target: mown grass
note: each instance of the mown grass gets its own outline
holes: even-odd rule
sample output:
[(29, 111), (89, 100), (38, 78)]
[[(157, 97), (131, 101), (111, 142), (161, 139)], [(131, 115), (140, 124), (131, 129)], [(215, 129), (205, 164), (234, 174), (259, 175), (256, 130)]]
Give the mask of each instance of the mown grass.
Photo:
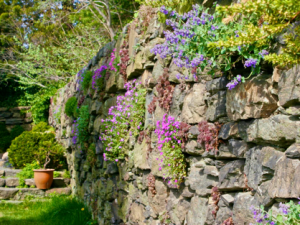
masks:
[(73, 197), (65, 196), (53, 196), (48, 199), (43, 199), (36, 201), (32, 202), (27, 200), (20, 204), (0, 203), (0, 224), (7, 225), (92, 225), (97, 224), (92, 218), (91, 214), (85, 205), (77, 199)]

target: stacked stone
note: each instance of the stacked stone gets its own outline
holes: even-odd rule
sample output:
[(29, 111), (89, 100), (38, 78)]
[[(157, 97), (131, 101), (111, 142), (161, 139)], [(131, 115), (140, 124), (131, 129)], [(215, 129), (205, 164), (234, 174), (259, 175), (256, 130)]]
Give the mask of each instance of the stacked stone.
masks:
[[(160, 24), (155, 15), (146, 31), (142, 32), (142, 28), (138, 25), (125, 27), (123, 35), (129, 33), (129, 55), (132, 60), (127, 68), (127, 80), (136, 78), (149, 89), (146, 98), (146, 108), (157, 93), (155, 87), (156, 83), (164, 68), (169, 68), (169, 79), (175, 87), (171, 107), (169, 113), (177, 119), (192, 125), (189, 132), (190, 139), (183, 150), (188, 163), (188, 175), (179, 188), (168, 186), (163, 177), (156, 160), (158, 153), (155, 149), (157, 138), (153, 132), (151, 136), (151, 146), (154, 150), (149, 153), (145, 139), (140, 145), (134, 138), (130, 139), (130, 150), (126, 161), (110, 164), (103, 161), (103, 148), (99, 139), (101, 120), (106, 118), (109, 108), (115, 104), (116, 96), (124, 94), (124, 77), (117, 73), (111, 73), (105, 85), (105, 94), (101, 95), (91, 89), (84, 94), (78, 90), (78, 82), (76, 78), (58, 92), (50, 107), (50, 116), (57, 107), (63, 107), (69, 97), (75, 96), (79, 99), (85, 96), (84, 105), (89, 105), (91, 115), (89, 124), (90, 142), (96, 144), (97, 161), (93, 167), (86, 161), (86, 154), (79, 144), (74, 145), (72, 141), (73, 118), (68, 118), (63, 112), (61, 116), (61, 123), (56, 123), (52, 115), (48, 120), (56, 129), (57, 137), (68, 150), (67, 157), (72, 177), (71, 182), (73, 193), (81, 197), (92, 209), (94, 217), (102, 224), (186, 224), (191, 225), (214, 224), (219, 225), (231, 216), (236, 225), (255, 223), (250, 207), (263, 205), (269, 209), (277, 210), (279, 201), (300, 197), (300, 181), (298, 173), (300, 169), (300, 129), (300, 65), (286, 71), (272, 70), (248, 80), (231, 91), (226, 91), (227, 78), (220, 74), (213, 77), (203, 74), (200, 80), (187, 79), (184, 91), (177, 77), (177, 73), (188, 74), (186, 70), (179, 68), (169, 59), (163, 60), (150, 52), (155, 45), (164, 41), (163, 34), (164, 27)], [(223, 123), (218, 138), (222, 141), (217, 152), (208, 152), (197, 142), (198, 130), (197, 124), (202, 121)], [(121, 37), (116, 43), (112, 42), (106, 45), (89, 63), (86, 68), (94, 71), (109, 60), (111, 50), (115, 47), (117, 55), (125, 37)], [(146, 111), (145, 120), (145, 129), (161, 119), (166, 112), (157, 105), (153, 116)], [(217, 211), (211, 196), (211, 188), (217, 186), (220, 194), (217, 204)], [(147, 179), (150, 174), (155, 176), (155, 194), (149, 189)]]
[(5, 123), (8, 130), (11, 130), (14, 126), (18, 125), (22, 126), (25, 130), (31, 130), (32, 126), (31, 124), (33, 120), (32, 119), (31, 113), (27, 112), (30, 108), (31, 107), (21, 107), (7, 108), (3, 107), (1, 108), (0, 109), (0, 122)]

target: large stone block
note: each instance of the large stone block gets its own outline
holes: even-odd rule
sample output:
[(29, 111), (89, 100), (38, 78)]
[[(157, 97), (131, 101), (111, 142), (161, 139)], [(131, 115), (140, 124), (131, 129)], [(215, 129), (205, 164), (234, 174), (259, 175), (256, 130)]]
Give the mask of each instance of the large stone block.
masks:
[(19, 179), (17, 178), (6, 178), (6, 186), (11, 187), (15, 187), (19, 186)]
[(204, 120), (205, 120), (205, 115), (207, 108), (205, 101), (206, 88), (205, 84), (201, 83), (197, 83), (196, 85), (195, 83), (190, 93), (185, 96), (183, 106), (181, 117), (182, 122), (193, 123), (198, 123)]
[(251, 206), (255, 204), (255, 200), (253, 196), (252, 196), (250, 192), (245, 192), (247, 193), (238, 193), (235, 198), (233, 209), (233, 218), (234, 224), (242, 225), (256, 222), (253, 218), (253, 214), (250, 208)]
[(227, 115), (226, 110), (226, 91), (219, 91), (219, 92), (206, 99), (208, 106), (208, 108), (205, 115), (208, 121), (215, 121), (221, 117), (225, 117)]
[(134, 166), (137, 168), (145, 170), (146, 169), (150, 169), (150, 167), (148, 161), (148, 146), (146, 142), (146, 141), (145, 137), (142, 143), (143, 144), (136, 144), (133, 151), (134, 162)]
[(285, 156), (280, 158), (276, 164), (274, 176), (271, 182), (271, 184), (268, 190), (269, 191), (269, 195), (273, 198), (298, 198), (300, 195), (300, 179), (299, 175), (300, 171), (300, 161), (297, 159), (292, 159), (286, 158)]
[(202, 225), (206, 224), (206, 220), (208, 212), (208, 202), (207, 198), (202, 198), (198, 196), (194, 196), (191, 200), (190, 208), (187, 214), (186, 219), (186, 223), (190, 225)]
[(300, 102), (300, 66), (298, 65), (297, 65), (292, 68), (286, 71), (283, 71), (281, 74), (278, 85), (278, 93), (279, 101), (280, 105), (286, 107), (286, 106), (290, 106), (294, 104), (299, 104)]
[(218, 186), (219, 190), (224, 191), (229, 191), (242, 190), (246, 188), (246, 186), (244, 180), (244, 170), (245, 160), (241, 159), (233, 161), (232, 161), (228, 163), (220, 169), (219, 182)]
[(254, 118), (265, 118), (271, 115), (277, 108), (277, 97), (272, 94), (272, 84), (271, 79), (266, 79), (269, 77), (263, 76), (258, 76), (249, 80), (244, 83), (239, 84), (236, 88), (227, 92), (226, 99), (226, 108), (228, 117), (232, 120), (237, 121), (235, 120)]
[(282, 157), (284, 156), (284, 153), (279, 151), (273, 147), (269, 147), (257, 146), (258, 147), (251, 148), (246, 154), (245, 174), (246, 174), (248, 181), (248, 185), (256, 190), (257, 190), (259, 185), (264, 181), (272, 179), (277, 161)]
[(294, 120), (294, 118), (286, 115), (277, 115), (272, 117), (264, 119), (258, 119), (251, 122), (240, 122), (238, 126), (239, 128), (240, 135), (245, 141), (250, 142), (265, 144), (266, 143), (272, 144), (284, 147), (287, 147), (295, 141), (297, 136), (297, 132), (299, 125), (299, 121)]

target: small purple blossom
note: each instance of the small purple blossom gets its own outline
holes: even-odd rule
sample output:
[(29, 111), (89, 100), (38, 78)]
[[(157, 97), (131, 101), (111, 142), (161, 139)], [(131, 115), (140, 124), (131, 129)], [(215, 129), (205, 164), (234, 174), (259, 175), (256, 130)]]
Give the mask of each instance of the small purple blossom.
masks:
[(245, 62), (244, 66), (245, 64), (245, 67), (251, 67), (255, 68), (255, 67), (257, 63), (257, 59), (251, 59), (253, 58), (249, 59)]

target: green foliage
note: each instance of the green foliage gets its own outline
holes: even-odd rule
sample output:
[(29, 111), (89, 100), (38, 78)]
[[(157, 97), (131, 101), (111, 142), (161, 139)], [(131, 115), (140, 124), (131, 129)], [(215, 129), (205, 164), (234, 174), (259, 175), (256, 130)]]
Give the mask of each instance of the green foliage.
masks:
[(87, 142), (89, 138), (89, 134), (88, 129), (90, 115), (89, 112), (89, 106), (85, 105), (79, 109), (79, 116), (80, 116), (77, 121), (78, 127), (77, 126), (78, 131), (77, 136), (78, 134), (78, 140), (82, 145), (86, 142)]
[(83, 79), (81, 83), (81, 86), (83, 89), (85, 93), (88, 89), (91, 83), (92, 78), (93, 74), (93, 72), (91, 71), (85, 70), (83, 74), (82, 75)]
[(54, 179), (55, 178), (60, 177), (61, 174), (57, 171), (54, 171), (53, 174)]
[(13, 127), (11, 131), (10, 130), (10, 135), (12, 139), (12, 140), (19, 136), (20, 135), (25, 131), (24, 128), (19, 125), (15, 125), (17, 126)]
[[(10, 161), (14, 167), (19, 168), (23, 168), (27, 163), (31, 163), (36, 160), (38, 160), (40, 165), (44, 164), (47, 154), (50, 149), (51, 161), (51, 166), (55, 168), (63, 167), (65, 161), (63, 153), (63, 149), (61, 145), (56, 142), (55, 135), (54, 133), (46, 132), (37, 132), (37, 126), (34, 131), (26, 131), (12, 141), (11, 145), (8, 150), (8, 152), (10, 157)], [(44, 131), (46, 128), (43, 126), (36, 125), (39, 127), (43, 127)]]
[(76, 97), (72, 96), (74, 97), (70, 97), (67, 101), (65, 105), (65, 109), (64, 111), (66, 115), (70, 117), (74, 116), (74, 112), (77, 108), (77, 101)]
[(224, 16), (228, 16), (226, 20), (239, 22), (242, 18), (245, 24), (238, 29), (239, 37), (235, 37), (232, 35), (225, 40), (220, 40), (217, 42), (211, 44), (213, 47), (235, 48), (238, 46), (254, 46), (254, 49), (260, 49), (273, 45), (274, 38), (283, 33), (287, 32), (287, 34), (283, 35), (285, 44), (279, 53), (273, 53), (265, 56), (265, 60), (273, 63), (273, 64), (283, 68), (286, 67), (290, 67), (300, 62), (299, 51), (300, 53), (300, 36), (299, 38), (300, 28), (298, 27), (293, 31), (290, 30), (293, 25), (292, 22), (299, 20), (300, 2), (297, 0), (287, 0), (283, 2), (280, 0), (254, 0), (252, 1), (247, 1), (242, 4), (235, 4), (231, 6), (219, 7), (218, 6), (217, 11)]
[(6, 151), (9, 147), (11, 143), (12, 140), (10, 136), (3, 136), (5, 137), (1, 137), (0, 140), (0, 153), (6, 152)]
[(9, 134), (9, 132), (6, 128), (5, 124), (4, 123), (0, 123), (0, 152), (4, 152), (8, 149), (11, 144), (11, 141), (21, 134), (24, 130), (21, 126), (18, 125), (13, 128)]
[(92, 166), (94, 166), (96, 162), (97, 158), (96, 153), (96, 147), (94, 143), (92, 143), (87, 150), (87, 162)]
[(20, 221), (22, 221), (22, 224), (31, 225), (64, 225), (68, 224), (77, 225), (95, 225), (98, 223), (92, 219), (92, 215), (87, 206), (86, 206), (78, 199), (74, 197), (61, 195), (53, 195), (52, 197), (35, 201), (27, 201), (31, 199), (27, 199), (22, 204), (14, 204), (6, 203), (0, 204), (1, 217), (0, 218), (0, 224), (11, 225), (20, 225)]
[(6, 127), (5, 123), (0, 123), (0, 137), (4, 136), (8, 136), (9, 134), (9, 132), (6, 128)]
[(54, 129), (45, 122), (41, 122), (33, 126), (32, 131), (33, 132), (42, 132), (51, 131)]
[(62, 174), (63, 178), (69, 178), (70, 180), (71, 176), (69, 171), (65, 169), (63, 175)]
[(18, 188), (27, 188), (27, 185), (25, 185), (25, 179), (29, 179), (34, 177), (34, 174), (33, 169), (40, 169), (40, 166), (37, 161), (33, 161), (32, 163), (27, 163), (23, 169), (16, 175), (19, 180), (19, 184)]

